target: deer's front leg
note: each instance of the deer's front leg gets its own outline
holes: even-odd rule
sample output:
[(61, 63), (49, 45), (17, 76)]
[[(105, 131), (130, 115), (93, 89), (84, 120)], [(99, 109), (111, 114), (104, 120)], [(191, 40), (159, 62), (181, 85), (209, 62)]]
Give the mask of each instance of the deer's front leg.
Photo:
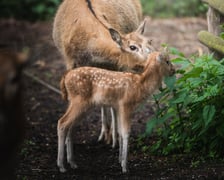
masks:
[(129, 138), (130, 128), (130, 112), (131, 112), (128, 107), (124, 108), (122, 107), (120, 108), (119, 117), (119, 124), (121, 140), (120, 145), (121, 154), (121, 160), (122, 172), (125, 173), (127, 172), (127, 165), (128, 147)]
[(101, 107), (101, 123), (102, 123), (101, 127), (101, 131), (100, 135), (98, 139), (98, 141), (101, 141), (103, 138), (104, 137), (106, 141), (108, 138), (108, 132), (107, 121), (108, 121), (107, 117), (108, 119), (107, 114), (105, 111), (105, 107)]
[(115, 110), (111, 107), (110, 111), (111, 109), (111, 120), (112, 118), (111, 122), (112, 136), (112, 147), (115, 148), (117, 141), (117, 132), (118, 128), (117, 125), (116, 114)]

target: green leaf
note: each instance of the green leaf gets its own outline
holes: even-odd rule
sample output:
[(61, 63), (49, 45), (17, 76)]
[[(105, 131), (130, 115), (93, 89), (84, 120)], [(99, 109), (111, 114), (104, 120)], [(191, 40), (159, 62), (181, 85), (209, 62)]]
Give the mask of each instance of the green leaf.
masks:
[(171, 62), (177, 65), (181, 65), (181, 68), (184, 69), (188, 67), (191, 63), (188, 59), (181, 57), (177, 57), (179, 58), (172, 59)]
[(33, 11), (39, 14), (43, 13), (46, 9), (46, 6), (43, 4), (38, 4), (37, 6), (33, 8), (35, 10)]
[(207, 92), (208, 92), (210, 96), (214, 96), (218, 95), (219, 91), (217, 83), (216, 85), (212, 86), (208, 86), (207, 88)]
[(173, 112), (169, 112), (171, 113), (167, 113), (161, 117), (157, 118), (159, 117), (154, 117), (150, 119), (147, 123), (146, 128), (146, 132), (147, 134), (151, 134), (153, 129), (159, 124), (161, 124), (165, 122), (167, 120), (171, 118), (174, 114)]
[(187, 92), (189, 91), (183, 90), (181, 91), (175, 95), (175, 97), (170, 100), (171, 104), (174, 104), (183, 103), (187, 97), (189, 93)]
[(173, 90), (175, 86), (176, 78), (175, 76), (170, 76), (172, 77), (166, 77), (165, 76), (164, 81), (167, 87), (171, 90)]
[(210, 122), (212, 121), (215, 114), (216, 110), (214, 105), (206, 105), (203, 109), (203, 118), (205, 123), (205, 127), (207, 127)]
[(156, 128), (157, 123), (157, 119), (158, 121), (157, 117), (154, 117), (148, 121), (146, 127), (146, 132), (148, 135), (151, 134), (154, 128), (155, 126)]
[(193, 78), (200, 77), (200, 75), (203, 71), (203, 68), (201, 67), (197, 67), (195, 68), (190, 71), (191, 72), (186, 73), (184, 77), (180, 78), (183, 80), (185, 80), (189, 78)]
[(200, 78), (189, 78), (188, 80), (191, 86), (192, 89), (192, 87), (196, 88), (201, 84), (205, 82), (203, 82), (204, 80)]
[(177, 55), (181, 57), (185, 57), (185, 55), (177, 49), (173, 47), (170, 47), (169, 50), (171, 53), (172, 54)]
[(221, 34), (220, 32), (220, 36), (223, 40), (224, 38), (224, 32), (222, 32)]

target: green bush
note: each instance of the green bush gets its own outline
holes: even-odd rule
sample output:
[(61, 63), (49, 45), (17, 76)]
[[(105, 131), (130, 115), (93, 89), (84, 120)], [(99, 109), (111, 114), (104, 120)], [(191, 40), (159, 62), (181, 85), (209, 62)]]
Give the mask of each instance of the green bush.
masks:
[[(34, 21), (35, 20), (45, 20), (49, 19), (53, 17), (58, 5), (63, 1), (61, 0), (6, 0), (1, 0), (0, 3), (1, 10), (0, 13), (0, 17), (13, 17), (17, 19), (25, 19)], [(155, 17), (163, 17), (186, 16), (195, 16), (204, 15), (207, 9), (206, 5), (201, 2), (201, 0), (190, 0), (186, 1), (172, 0), (159, 0), (161, 1), (153, 0), (141, 0), (143, 7), (144, 14), (146, 14)]]
[(172, 153), (181, 153), (198, 152), (211, 157), (223, 155), (224, 129), (224, 80), (224, 60), (218, 61), (211, 55), (205, 55), (201, 57), (195, 57), (190, 60), (184, 57), (184, 55), (173, 48), (170, 49), (174, 54), (178, 54), (178, 57), (172, 60), (176, 64), (181, 64), (182, 66), (177, 73), (181, 76), (177, 79), (174, 77), (165, 79), (166, 87), (158, 94), (154, 96), (157, 106), (156, 116), (147, 123), (147, 132), (151, 133), (154, 128), (159, 140), (152, 146), (152, 151), (166, 155)]
[(203, 15), (204, 17), (207, 10), (207, 5), (201, 2), (201, 0), (190, 0), (186, 1), (174, 0), (159, 0), (161, 1), (153, 0), (141, 0), (143, 7), (143, 13), (154, 17), (174, 17), (193, 16), (198, 16)]
[(11, 1), (5, 0), (1, 0), (0, 3), (1, 10), (0, 13), (0, 17), (7, 17), (5, 18), (13, 17), (17, 19), (25, 19), (33, 21), (34, 20), (44, 20), (48, 19), (53, 16), (55, 12), (57, 7), (61, 1), (62, 0), (38, 0), (40, 1), (34, 0), (23, 0), (17, 1), (19, 0), (9, 0)]

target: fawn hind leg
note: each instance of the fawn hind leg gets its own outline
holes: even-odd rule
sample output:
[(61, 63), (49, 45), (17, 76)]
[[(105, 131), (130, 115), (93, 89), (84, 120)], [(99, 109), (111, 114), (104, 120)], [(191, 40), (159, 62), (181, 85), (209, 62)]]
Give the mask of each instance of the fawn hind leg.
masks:
[(73, 126), (72, 124), (68, 131), (68, 133), (66, 139), (67, 158), (67, 162), (70, 164), (71, 168), (76, 169), (77, 167), (77, 166), (74, 160), (74, 153), (73, 149), (72, 134)]
[(111, 111), (111, 123), (112, 137), (112, 147), (115, 148), (117, 141), (117, 128), (118, 130), (117, 126), (116, 113), (115, 109), (111, 107), (110, 109)]
[(79, 103), (81, 102), (78, 98), (71, 100), (74, 101), (70, 103), (65, 114), (59, 119), (58, 124), (57, 133), (58, 131), (58, 153), (57, 164), (61, 172), (65, 172), (66, 170), (64, 166), (64, 155), (65, 141), (66, 139), (67, 147), (67, 159), (70, 164), (72, 168), (76, 168), (77, 166), (75, 162), (74, 163), (73, 152), (73, 145), (71, 136), (72, 134), (72, 126), (74, 126), (79, 118), (79, 117), (83, 111), (84, 108), (86, 108), (84, 104), (85, 103)]
[(129, 136), (131, 123), (130, 125), (130, 112), (131, 112), (129, 108), (127, 107), (121, 107), (119, 110), (119, 126), (118, 124), (119, 132), (119, 160), (121, 164), (122, 168), (122, 172), (125, 173), (127, 172), (127, 164), (128, 148)]
[(110, 141), (109, 132), (109, 124), (108, 126), (109, 122), (109, 116), (107, 112), (107, 107), (101, 107), (101, 123), (102, 123), (101, 127), (101, 131), (100, 136), (99, 135), (98, 141), (100, 141), (104, 138), (107, 143), (111, 142)]

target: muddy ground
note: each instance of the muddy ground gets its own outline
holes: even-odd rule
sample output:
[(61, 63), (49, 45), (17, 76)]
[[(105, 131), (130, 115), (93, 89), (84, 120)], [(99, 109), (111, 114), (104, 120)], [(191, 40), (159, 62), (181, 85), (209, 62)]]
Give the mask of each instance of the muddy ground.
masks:
[[(122, 175), (120, 166), (118, 162), (118, 148), (112, 149), (110, 145), (97, 141), (100, 130), (100, 120), (99, 107), (88, 112), (84, 120), (75, 128), (74, 141), (75, 155), (77, 163), (79, 167), (75, 170), (70, 169), (65, 173), (60, 173), (56, 165), (57, 147), (57, 135), (56, 133), (57, 121), (64, 112), (67, 104), (63, 101), (58, 93), (41, 84), (38, 80), (42, 80), (54, 87), (58, 88), (59, 81), (61, 76), (65, 70), (64, 62), (54, 45), (51, 36), (52, 26), (52, 22), (44, 22), (30, 23), (11, 19), (9, 20), (0, 20), (0, 43), (8, 44), (12, 49), (19, 50), (27, 46), (30, 50), (30, 59), (23, 76), (24, 92), (24, 110), (27, 123), (25, 140), (19, 155), (19, 164), (16, 172), (18, 180), (42, 180), (61, 179), (65, 180), (76, 179), (159, 179), (220, 179), (224, 178), (224, 163), (211, 161), (207, 162), (197, 162), (192, 155), (175, 155), (166, 157), (154, 156), (141, 151), (143, 146), (149, 146), (154, 142), (154, 137), (150, 137), (142, 141), (139, 137), (145, 130), (145, 124), (153, 114), (153, 109), (150, 102), (146, 102), (145, 106), (137, 110), (133, 115), (129, 157), (129, 173)], [(197, 53), (200, 51), (206, 51), (206, 48), (197, 41), (197, 33), (201, 30), (206, 29), (206, 20), (199, 18), (185, 18), (183, 19), (152, 19), (148, 24), (146, 35), (152, 37), (154, 47), (160, 48), (162, 43), (166, 43), (177, 48), (188, 56), (193, 53)]]

